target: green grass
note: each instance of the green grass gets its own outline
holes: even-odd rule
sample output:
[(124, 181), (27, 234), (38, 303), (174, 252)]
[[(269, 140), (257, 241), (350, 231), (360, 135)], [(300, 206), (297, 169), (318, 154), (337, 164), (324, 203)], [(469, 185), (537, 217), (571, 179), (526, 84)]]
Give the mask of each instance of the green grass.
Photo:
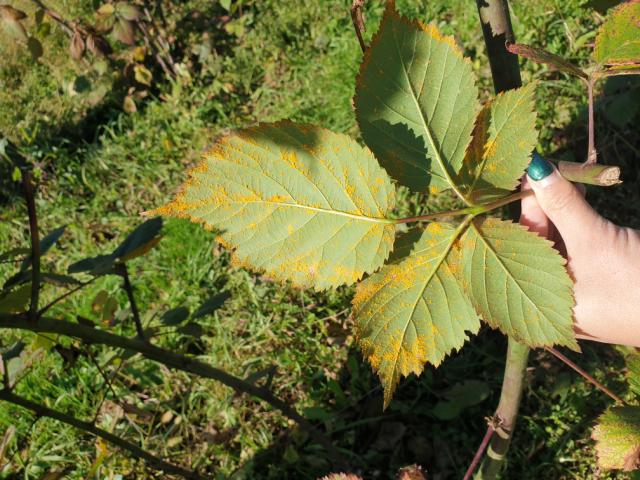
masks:
[[(54, 28), (45, 44), (50, 52), (37, 64), (17, 48), (2, 42), (3, 64), (0, 71), (0, 132), (13, 140), (43, 171), (37, 203), (42, 232), (67, 224), (66, 234), (44, 259), (47, 271), (64, 272), (71, 262), (111, 250), (140, 220), (139, 214), (167, 201), (201, 151), (224, 129), (286, 117), (358, 136), (350, 101), (361, 54), (351, 27), (347, 1), (298, 2), (269, 0), (244, 3), (232, 20), (244, 26), (245, 33), (237, 37), (211, 23), (219, 52), (185, 84), (160, 83), (134, 114), (123, 113), (115, 95), (69, 94), (68, 83), (78, 75), (90, 75), (94, 91), (110, 81), (67, 59), (65, 37)], [(145, 325), (157, 325), (161, 313), (180, 304), (193, 309), (212, 294), (226, 289), (233, 297), (214, 315), (203, 319), (204, 335), (196, 341), (175, 333), (158, 336), (156, 343), (197, 356), (240, 377), (275, 365), (274, 391), (331, 431), (335, 443), (348, 455), (353, 471), (369, 478), (392, 478), (399, 466), (419, 462), (436, 478), (460, 478), (485, 429), (483, 418), (497, 405), (506, 343), (499, 334), (485, 330), (436, 370), (428, 366), (421, 379), (403, 379), (391, 407), (383, 414), (380, 384), (354, 348), (348, 316), (351, 288), (320, 294), (275, 284), (254, 273), (230, 267), (228, 254), (214, 244), (215, 235), (185, 221), (166, 222), (163, 239), (153, 251), (129, 264)], [(327, 454), (269, 406), (237, 395), (219, 384), (170, 371), (135, 357), (120, 364), (113, 350), (87, 347), (98, 363), (116, 377), (99, 416), (99, 424), (174, 462), (198, 468), (218, 478), (314, 478), (329, 471)], [(610, 402), (544, 352), (533, 355), (529, 380), (505, 478), (627, 478), (597, 471), (590, 431), (596, 417)], [(0, 403), (0, 432), (14, 424), (18, 432), (8, 448), (9, 463), (0, 470), (0, 478), (38, 478), (53, 470), (65, 470), (68, 478), (115, 478), (115, 474), (152, 478), (157, 475), (117, 450), (58, 422), (35, 418), (19, 409)], [(578, 82), (528, 62), (522, 62), (524, 82), (539, 80), (538, 104), (541, 150), (575, 161), (585, 155), (584, 92)], [(601, 19), (578, 0), (514, 3), (514, 26), (518, 39), (584, 63), (590, 54), (590, 34)], [(104, 380), (87, 354), (71, 365), (52, 349), (37, 360), (17, 389), (22, 395), (90, 420), (105, 390)], [(627, 184), (612, 194), (595, 192), (595, 203), (605, 215), (627, 225), (640, 226), (640, 204), (633, 180), (637, 179), (638, 136), (630, 124), (620, 127), (600, 117), (598, 135), (603, 161), (624, 166)], [(438, 23), (445, 32), (454, 34), (472, 60), (486, 99), (491, 92), (490, 76), (474, 3), (467, 0), (417, 1), (398, 1), (401, 12)], [(116, 332), (133, 334), (127, 301), (116, 279), (105, 277), (51, 312), (72, 321), (77, 313), (95, 319), (91, 304), (101, 289), (115, 296), (118, 304)], [(26, 212), (16, 184), (3, 177), (0, 220), (0, 251), (28, 243)], [(491, 395), (449, 420), (439, 420), (436, 406), (450, 388), (470, 378), (488, 385)], [(621, 390), (621, 357), (610, 347), (586, 344), (578, 362), (612, 388)], [(433, 198), (424, 206), (418, 196), (403, 193), (402, 213), (416, 212), (448, 203), (447, 197)], [(177, 17), (197, 8), (213, 19), (224, 13), (220, 7), (193, 0), (171, 13)], [(366, 20), (370, 39), (382, 12), (382, 2), (368, 2)], [(50, 2), (69, 15), (88, 15), (81, 1)], [(2, 331), (3, 346), (18, 337), (33, 341), (33, 336)], [(0, 279), (9, 277), (10, 267), (0, 263)], [(82, 345), (63, 338), (55, 340), (67, 347)], [(134, 406), (125, 414), (114, 402)], [(45, 301), (61, 291), (48, 288)]]

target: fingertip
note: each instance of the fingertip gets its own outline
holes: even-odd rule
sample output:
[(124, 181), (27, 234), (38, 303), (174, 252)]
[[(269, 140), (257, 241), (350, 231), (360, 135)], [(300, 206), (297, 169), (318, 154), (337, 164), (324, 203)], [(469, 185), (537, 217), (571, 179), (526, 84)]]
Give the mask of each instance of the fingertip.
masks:
[(560, 174), (556, 167), (553, 167), (553, 171), (548, 175), (543, 178), (536, 180), (532, 178), (527, 174), (527, 182), (535, 192), (536, 191), (546, 188), (558, 182), (563, 178)]
[[(520, 223), (535, 232), (542, 236), (547, 237), (549, 233), (550, 221), (540, 206), (534, 194), (528, 196), (523, 198), (521, 202), (521, 208)], [(523, 191), (531, 190), (532, 188), (527, 176), (523, 180), (521, 187)]]

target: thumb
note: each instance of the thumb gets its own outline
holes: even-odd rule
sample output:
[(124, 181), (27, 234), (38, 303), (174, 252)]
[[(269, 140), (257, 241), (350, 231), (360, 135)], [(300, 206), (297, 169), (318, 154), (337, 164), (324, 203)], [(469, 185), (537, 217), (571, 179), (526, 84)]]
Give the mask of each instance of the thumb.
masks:
[(597, 236), (605, 221), (587, 202), (577, 187), (567, 180), (546, 160), (534, 153), (530, 166), (527, 170), (529, 183), (536, 196), (537, 201), (544, 212), (553, 223), (566, 243), (572, 243), (575, 239), (584, 242), (587, 235), (595, 234)]

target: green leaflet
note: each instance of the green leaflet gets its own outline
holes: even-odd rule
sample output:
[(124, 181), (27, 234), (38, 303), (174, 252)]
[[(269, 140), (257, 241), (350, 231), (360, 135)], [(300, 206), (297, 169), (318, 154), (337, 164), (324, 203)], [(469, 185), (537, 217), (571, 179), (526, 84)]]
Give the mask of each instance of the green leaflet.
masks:
[(458, 180), (467, 199), (474, 203), (485, 203), (508, 195), (519, 185), (519, 180), (530, 160), (530, 156), (536, 144), (538, 134), (535, 126), (536, 114), (534, 110), (535, 83), (531, 83), (524, 87), (499, 94), (493, 101), (486, 103), (477, 118), (472, 141), (467, 150), (464, 165)]
[(601, 65), (618, 66), (635, 66), (640, 67), (640, 1), (633, 0), (624, 3), (612, 10), (598, 32), (595, 43), (594, 56), (595, 61)]
[(379, 374), (384, 388), (384, 403), (387, 407), (400, 377), (413, 373), (419, 375), (427, 361), (436, 366), (454, 349), (460, 348), (467, 339), (467, 332), (476, 333), (479, 327), (479, 318), (454, 277), (449, 252), (466, 224), (462, 224), (457, 228), (443, 223), (431, 223), (414, 246), (412, 253), (400, 262), (388, 265), (359, 284), (353, 302), (357, 340), (365, 356)]
[(443, 36), (434, 24), (426, 25), (401, 17), (395, 10), (392, 2), (388, 2), (382, 23), (365, 55), (357, 82), (355, 99), (356, 115), (364, 140), (392, 177), (415, 191), (436, 191), (455, 186), (451, 180), (461, 167), (473, 127), (473, 120), (478, 109), (477, 92), (471, 65), (456, 45), (452, 37)]
[(640, 401), (640, 353), (636, 352), (627, 356), (626, 361), (628, 371), (627, 374), (627, 379), (630, 389), (634, 394), (638, 396), (638, 400)]
[(395, 191), (387, 175), (370, 152), (345, 135), (333, 133), (322, 128), (279, 122), (238, 131), (220, 139), (193, 171), (175, 200), (154, 213), (189, 218), (221, 231), (221, 242), (235, 249), (234, 257), (235, 263), (263, 270), (276, 279), (290, 280), (297, 286), (322, 289), (355, 282), (366, 272), (374, 271), (382, 265), (392, 248), (395, 230), (394, 222), (386, 218), (395, 201)]
[(31, 297), (31, 284), (30, 283), (21, 286), (12, 291), (4, 292), (0, 291), (0, 313), (17, 313), (26, 310), (28, 304)]
[(607, 469), (622, 469), (626, 471), (630, 471), (640, 467), (640, 406), (617, 406), (611, 408), (602, 415), (592, 433), (592, 437), (596, 442), (596, 450), (599, 467)]
[(551, 243), (517, 224), (493, 218), (473, 219), (467, 230), (452, 250), (457, 276), (468, 294), (476, 310), (488, 324), (519, 341), (532, 347), (559, 344), (578, 350), (572, 327), (572, 309), (574, 305), (571, 280), (564, 267), (565, 261), (552, 247)]

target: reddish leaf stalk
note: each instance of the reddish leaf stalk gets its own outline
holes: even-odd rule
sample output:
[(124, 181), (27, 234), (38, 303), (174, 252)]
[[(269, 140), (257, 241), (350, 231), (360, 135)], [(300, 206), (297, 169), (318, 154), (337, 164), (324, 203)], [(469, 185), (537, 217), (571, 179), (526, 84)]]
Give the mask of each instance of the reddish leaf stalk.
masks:
[(472, 461), (467, 470), (463, 479), (464, 480), (471, 480), (473, 473), (480, 461), (488, 444), (492, 437), (495, 432), (493, 426), (489, 425), (480, 445), (477, 450)]
[(364, 0), (353, 0), (351, 8), (351, 16), (354, 27), (361, 49), (363, 53), (366, 51), (366, 45), (364, 41), (363, 34), (365, 30), (364, 20), (363, 18), (362, 9), (364, 5)]
[(621, 405), (626, 405), (623, 399), (614, 393), (588, 373), (581, 368), (567, 357), (560, 352), (551, 347), (545, 347), (545, 350), (550, 353), (570, 367), (590, 383)]
[(591, 76), (587, 82), (588, 96), (588, 151), (587, 158), (585, 162), (586, 165), (597, 163), (597, 152), (595, 146), (595, 137), (594, 114), (594, 98), (593, 91), (595, 79)]

